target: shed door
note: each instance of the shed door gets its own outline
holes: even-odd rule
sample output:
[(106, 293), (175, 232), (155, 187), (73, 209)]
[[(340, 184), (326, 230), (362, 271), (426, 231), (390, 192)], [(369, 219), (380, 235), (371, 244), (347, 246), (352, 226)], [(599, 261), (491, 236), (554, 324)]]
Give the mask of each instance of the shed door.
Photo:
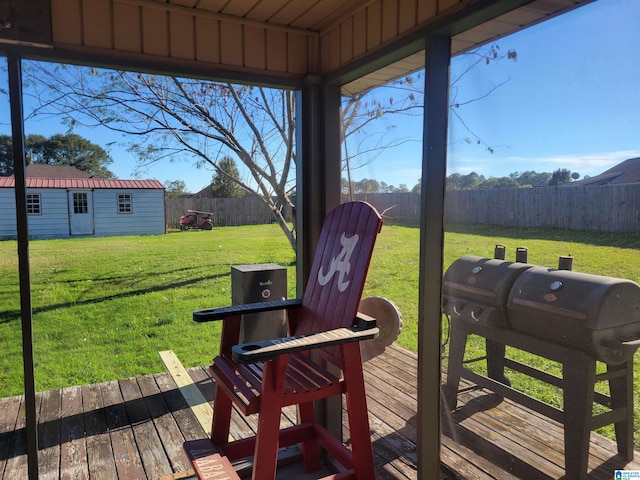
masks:
[(92, 191), (72, 191), (68, 192), (69, 208), (70, 235), (86, 235), (94, 233)]

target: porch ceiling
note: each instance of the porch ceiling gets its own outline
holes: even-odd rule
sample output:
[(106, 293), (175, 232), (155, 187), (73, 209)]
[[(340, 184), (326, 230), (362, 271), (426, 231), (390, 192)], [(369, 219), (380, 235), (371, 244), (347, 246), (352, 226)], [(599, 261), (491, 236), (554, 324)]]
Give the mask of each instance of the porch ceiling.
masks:
[(189, 72), (214, 78), (289, 86), (296, 86), (306, 76), (318, 74), (344, 86), (344, 94), (352, 94), (406, 75), (424, 67), (421, 38), (428, 33), (453, 33), (452, 51), (455, 55), (573, 9), (593, 0), (213, 0), (33, 0), (29, 2), (0, 1), (0, 48), (30, 45), (44, 46), (40, 53), (56, 59), (135, 68), (161, 68), (167, 71)]
[[(595, 0), (536, 0), (530, 3), (452, 36), (451, 55), (455, 56), (483, 45), (498, 41), (503, 37), (568, 12)], [(343, 86), (343, 94), (348, 95), (357, 93), (375, 86), (383, 85), (397, 79), (424, 68), (424, 51), (419, 51), (379, 69), (356, 79)]]

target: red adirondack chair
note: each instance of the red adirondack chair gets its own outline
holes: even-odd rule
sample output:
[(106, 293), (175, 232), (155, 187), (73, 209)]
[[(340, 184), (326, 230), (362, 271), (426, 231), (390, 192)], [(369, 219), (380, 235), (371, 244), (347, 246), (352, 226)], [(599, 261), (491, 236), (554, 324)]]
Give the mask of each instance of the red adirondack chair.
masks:
[[(375, 477), (359, 341), (377, 337), (378, 330), (373, 319), (357, 312), (374, 244), (382, 224), (381, 217), (373, 207), (364, 202), (349, 202), (334, 209), (325, 220), (303, 300), (271, 302), (198, 311), (193, 313), (196, 321), (223, 320), (220, 354), (214, 360), (210, 371), (216, 383), (212, 441), (231, 462), (253, 456), (252, 480), (271, 480), (275, 478), (279, 448), (300, 443), (306, 471), (314, 471), (321, 467), (319, 444), (347, 470), (332, 478), (370, 480)], [(286, 308), (291, 336), (273, 340), (237, 345), (241, 314)], [(314, 410), (314, 400), (345, 394), (351, 440), (350, 449), (316, 421)], [(232, 403), (245, 415), (259, 414), (256, 437), (229, 441), (229, 433)], [(299, 424), (280, 430), (281, 408), (297, 404)], [(323, 362), (336, 366), (342, 374), (332, 374)]]

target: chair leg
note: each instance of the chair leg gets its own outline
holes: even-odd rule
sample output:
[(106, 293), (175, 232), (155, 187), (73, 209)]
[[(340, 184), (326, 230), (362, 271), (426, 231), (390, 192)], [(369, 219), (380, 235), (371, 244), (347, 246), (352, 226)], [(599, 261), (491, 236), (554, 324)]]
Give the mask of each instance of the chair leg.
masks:
[(352, 453), (355, 478), (359, 480), (367, 480), (375, 478), (373, 463), (373, 456), (367, 406), (364, 380), (360, 349), (360, 345), (356, 343), (344, 345), (343, 352), (344, 363), (345, 367), (343, 371), (346, 390), (345, 396), (352, 446)]
[(277, 461), (278, 452), (281, 409), (283, 397), (283, 381), (288, 359), (288, 355), (282, 355), (276, 359), (265, 363), (264, 367), (259, 417), (257, 429), (252, 480), (274, 480), (276, 475)]
[(222, 389), (217, 386), (216, 385), (214, 401), (214, 407), (211, 437), (214, 444), (222, 447), (229, 442), (229, 435), (232, 407), (232, 401), (225, 393)]
[[(305, 471), (308, 473), (318, 470), (320, 467), (320, 454), (317, 440), (314, 439), (302, 442), (302, 451)], [(311, 423), (316, 422), (313, 402), (307, 402), (305, 403), (299, 404), (298, 409), (300, 424)]]

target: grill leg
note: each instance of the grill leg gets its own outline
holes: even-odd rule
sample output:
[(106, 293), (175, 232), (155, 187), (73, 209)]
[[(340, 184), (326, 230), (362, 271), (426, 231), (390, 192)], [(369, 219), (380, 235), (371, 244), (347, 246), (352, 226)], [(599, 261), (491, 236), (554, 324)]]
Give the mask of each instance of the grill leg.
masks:
[(486, 339), (487, 371), (488, 377), (493, 379), (508, 386), (511, 386), (510, 380), (504, 375), (505, 361), (505, 352), (506, 348), (504, 344), (499, 343)]
[(592, 412), (594, 397), (596, 361), (592, 359), (585, 359), (570, 366), (565, 362), (563, 366), (563, 393), (565, 462), (566, 478), (584, 480), (587, 475), (589, 452)]
[(621, 365), (607, 365), (608, 372), (614, 372), (623, 370), (625, 374), (609, 379), (611, 402), (611, 406), (614, 411), (621, 409), (625, 411), (625, 418), (614, 424), (617, 444), (619, 454), (629, 461), (633, 460), (634, 456), (633, 433), (633, 360), (629, 360)]
[(451, 319), (451, 324), (450, 345), (446, 385), (443, 390), (444, 398), (444, 409), (447, 411), (454, 411), (457, 405), (457, 395), (459, 383), (462, 371), (463, 358), (468, 335), (468, 331), (460, 325), (458, 321)]

